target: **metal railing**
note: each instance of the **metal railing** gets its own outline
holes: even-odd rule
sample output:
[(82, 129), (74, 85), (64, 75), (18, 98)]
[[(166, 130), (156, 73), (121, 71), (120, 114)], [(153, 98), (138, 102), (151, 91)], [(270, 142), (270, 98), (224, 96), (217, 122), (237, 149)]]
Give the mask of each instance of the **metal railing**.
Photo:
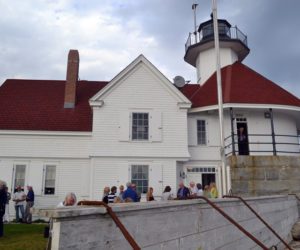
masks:
[(268, 250), (266, 249), (270, 249), (267, 247), (260, 241), (255, 237), (239, 224), (232, 218), (217, 206), (207, 198), (203, 196), (197, 196), (197, 199), (201, 199), (203, 200), (216, 210), (224, 217), (229, 221), (241, 231), (248, 237), (263, 249)]
[(261, 216), (257, 214), (255, 210), (241, 197), (237, 196), (229, 195), (224, 195), (223, 198), (235, 198), (241, 200), (249, 209), (267, 228), (284, 244), (289, 250), (292, 250), (288, 244), (277, 234), (265, 220), (263, 220)]
[(121, 222), (112, 210), (110, 206), (108, 206), (105, 202), (99, 201), (79, 201), (77, 205), (92, 205), (103, 206), (106, 208), (107, 212), (111, 217), (115, 223), (120, 229), (126, 239), (132, 247), (135, 250), (139, 250), (141, 249), (130, 234), (129, 233)]
[[(239, 145), (246, 144), (248, 145), (247, 154), (245, 155), (254, 155), (251, 153), (271, 153), (276, 156), (278, 153), (287, 154), (291, 154), (300, 155), (300, 135), (294, 135), (272, 134), (247, 134), (247, 142), (238, 142), (238, 134), (233, 134), (224, 138), (225, 142), (225, 156), (235, 155), (239, 155)], [(296, 151), (283, 150), (281, 146), (298, 146)], [(287, 139), (294, 138), (293, 142), (283, 141), (279, 138)], [(270, 145), (272, 146), (262, 149), (258, 149), (263, 145)], [(257, 150), (251, 149), (250, 145), (257, 145)], [(261, 140), (256, 139), (262, 137), (266, 137)]]
[[(205, 31), (201, 30), (200, 32), (196, 32), (196, 37), (194, 31), (193, 33), (189, 32), (188, 38), (185, 45), (185, 51), (187, 51), (189, 47), (195, 44), (206, 41), (213, 40), (214, 40), (214, 33), (213, 29), (209, 30), (206, 29)], [(235, 39), (239, 40), (247, 47), (248, 47), (247, 40), (247, 36), (241, 31), (236, 26), (229, 29), (221, 29), (219, 25), (219, 38), (221, 41), (226, 40)]]

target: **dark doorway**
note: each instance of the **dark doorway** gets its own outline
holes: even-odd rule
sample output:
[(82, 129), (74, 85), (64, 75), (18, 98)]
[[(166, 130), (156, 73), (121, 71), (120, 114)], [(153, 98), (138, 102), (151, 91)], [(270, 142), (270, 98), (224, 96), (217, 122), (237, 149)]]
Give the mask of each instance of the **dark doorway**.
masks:
[(202, 184), (203, 190), (206, 185), (208, 185), (208, 187), (211, 182), (215, 182), (215, 174), (202, 174)]
[(238, 144), (239, 155), (249, 155), (249, 151), (248, 134), (247, 123), (245, 122), (238, 122), (237, 125)]

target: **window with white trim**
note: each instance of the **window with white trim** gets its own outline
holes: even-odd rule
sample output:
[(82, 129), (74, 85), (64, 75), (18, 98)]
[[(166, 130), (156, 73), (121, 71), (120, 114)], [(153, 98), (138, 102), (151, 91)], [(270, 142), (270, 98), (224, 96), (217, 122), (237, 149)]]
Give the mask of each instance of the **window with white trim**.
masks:
[(132, 165), (131, 168), (131, 180), (132, 184), (136, 184), (137, 190), (138, 191), (141, 193), (147, 193), (149, 185), (149, 166), (147, 165)]
[(139, 141), (144, 141), (149, 140), (149, 113), (134, 113), (136, 112), (132, 113), (132, 140)]
[(46, 165), (45, 168), (44, 186), (44, 194), (47, 195), (54, 195), (55, 193), (55, 189), (56, 171), (56, 166), (54, 165)]
[(197, 139), (198, 145), (205, 145), (207, 144), (206, 131), (206, 121), (204, 120), (197, 120)]
[(24, 191), (25, 183), (25, 177), (26, 169), (26, 165), (22, 164), (16, 164), (15, 166), (14, 187), (15, 193), (17, 190), (17, 186), (21, 186), (21, 187)]

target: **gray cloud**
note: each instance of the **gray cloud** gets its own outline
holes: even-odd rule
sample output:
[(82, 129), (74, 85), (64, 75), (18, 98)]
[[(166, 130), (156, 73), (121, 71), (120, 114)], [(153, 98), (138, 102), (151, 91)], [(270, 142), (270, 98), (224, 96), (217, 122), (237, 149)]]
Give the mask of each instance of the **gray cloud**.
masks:
[[(193, 28), (193, 16), (191, 5), (195, 2), (199, 4), (197, 12), (198, 23), (208, 20), (211, 12), (211, 1), (153, 0), (118, 0), (88, 1), (80, 0), (75, 3), (69, 0), (43, 1), (0, 1), (0, 82), (8, 78), (65, 79), (67, 55), (69, 49), (74, 48), (79, 50), (81, 59), (80, 72), (81, 79), (94, 80), (110, 80), (137, 56), (142, 53), (160, 69), (165, 75), (171, 79), (176, 75), (181, 75), (195, 83), (196, 75), (195, 69), (183, 61), (184, 47), (188, 34)], [(300, 64), (299, 60), (300, 52), (300, 36), (299, 31), (300, 17), (297, 12), (300, 8), (300, 2), (296, 0), (283, 1), (279, 0), (218, 0), (218, 17), (227, 19), (232, 25), (237, 25), (248, 37), (248, 43), (251, 50), (244, 63), (299, 97), (300, 93)]]

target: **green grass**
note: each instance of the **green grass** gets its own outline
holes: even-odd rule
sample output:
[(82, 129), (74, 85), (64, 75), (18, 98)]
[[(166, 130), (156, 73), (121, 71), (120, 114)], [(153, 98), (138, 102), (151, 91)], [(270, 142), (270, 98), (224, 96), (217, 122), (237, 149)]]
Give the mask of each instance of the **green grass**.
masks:
[(33, 250), (46, 249), (47, 239), (43, 237), (44, 229), (49, 224), (4, 224), (4, 237), (0, 239), (0, 250)]

